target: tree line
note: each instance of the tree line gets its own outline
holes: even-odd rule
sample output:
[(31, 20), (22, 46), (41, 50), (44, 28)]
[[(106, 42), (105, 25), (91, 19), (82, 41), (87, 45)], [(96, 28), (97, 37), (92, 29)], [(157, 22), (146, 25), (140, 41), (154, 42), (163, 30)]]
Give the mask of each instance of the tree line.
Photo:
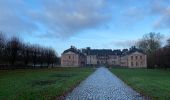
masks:
[(20, 38), (14, 36), (10, 38), (6, 38), (6, 37), (1, 31), (0, 34), (0, 69), (8, 69), (25, 68), (38, 68), (49, 67), (53, 67), (54, 65), (59, 63), (58, 59), (59, 60), (55, 51), (51, 48), (44, 47), (37, 45), (26, 43), (25, 43), (19, 39)]
[(169, 61), (170, 57), (170, 38), (166, 41), (165, 45), (162, 45), (163, 35), (159, 33), (151, 32), (146, 34), (145, 34), (142, 39), (141, 39), (137, 42), (136, 46), (144, 51), (147, 55), (147, 63), (148, 68), (163, 68), (165, 69), (170, 68), (170, 59)]

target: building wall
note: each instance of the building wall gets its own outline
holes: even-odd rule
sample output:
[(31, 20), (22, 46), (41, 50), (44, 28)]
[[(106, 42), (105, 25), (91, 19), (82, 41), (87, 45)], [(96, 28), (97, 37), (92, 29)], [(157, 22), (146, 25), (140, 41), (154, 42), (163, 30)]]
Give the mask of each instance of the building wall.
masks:
[(96, 55), (87, 55), (86, 57), (87, 65), (96, 65), (97, 63), (97, 59)]
[(79, 66), (85, 66), (86, 64), (86, 57), (83, 55), (79, 55), (78, 62)]
[(114, 65), (120, 65), (120, 57), (116, 55), (102, 56), (91, 55), (87, 55), (86, 59), (87, 57), (87, 65), (94, 65), (101, 64)]
[(128, 56), (122, 56), (120, 59), (120, 66), (127, 67), (128, 67)]
[(108, 61), (108, 65), (116, 65), (120, 66), (120, 56), (114, 55), (110, 55)]
[(97, 64), (101, 65), (105, 65), (106, 64), (107, 66), (108, 62), (109, 57), (107, 56), (97, 56)]
[(76, 67), (85, 66), (86, 64), (88, 65), (92, 65), (105, 64), (110, 65), (125, 66), (131, 68), (143, 68), (141, 67), (146, 68), (147, 66), (147, 56), (144, 54), (143, 53), (135, 52), (131, 54), (123, 56), (119, 57), (121, 56), (113, 55), (103, 56), (91, 55), (83, 56), (85, 55), (77, 54), (76, 53), (69, 51), (71, 52), (69, 52), (62, 54), (61, 61), (61, 66), (66, 67)]
[(138, 52), (135, 52), (129, 55), (128, 56), (128, 67), (131, 68), (146, 68), (147, 66), (147, 62), (146, 64), (147, 60), (146, 62), (147, 58), (146, 55), (143, 54)]
[(79, 55), (72, 52), (67, 52), (69, 53), (62, 54), (61, 61), (61, 66), (66, 67), (79, 67), (79, 63), (80, 65), (79, 60)]

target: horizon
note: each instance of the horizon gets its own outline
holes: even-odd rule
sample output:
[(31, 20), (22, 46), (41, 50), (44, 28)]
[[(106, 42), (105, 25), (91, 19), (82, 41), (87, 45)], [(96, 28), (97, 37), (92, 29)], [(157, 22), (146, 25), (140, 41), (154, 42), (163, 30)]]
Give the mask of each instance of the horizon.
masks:
[(19, 36), (24, 42), (34, 44), (38, 44), (42, 46), (48, 47), (52, 47), (57, 53), (60, 57), (63, 51), (67, 49), (73, 44), (76, 48), (84, 48), (89, 47), (97, 49), (120, 49), (129, 48), (135, 44), (137, 40), (141, 39), (143, 35), (147, 33), (152, 32), (160, 33), (164, 35), (163, 44), (170, 36), (170, 1), (158, 0), (146, 0), (140, 1), (130, 0), (126, 0), (122, 2), (118, 0), (94, 0), (96, 1), (88, 0), (54, 0), (50, 1), (44, 0), (31, 0), (27, 1), (21, 0), (0, 0), (0, 10), (1, 14), (0, 19), (0, 30), (8, 37), (15, 36)]

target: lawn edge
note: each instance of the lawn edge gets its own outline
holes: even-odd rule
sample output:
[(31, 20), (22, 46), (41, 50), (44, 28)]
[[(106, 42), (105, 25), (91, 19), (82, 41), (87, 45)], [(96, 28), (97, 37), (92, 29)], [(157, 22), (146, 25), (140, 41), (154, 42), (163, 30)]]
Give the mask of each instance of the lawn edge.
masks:
[(142, 92), (139, 88), (133, 87), (135, 86), (130, 85), (130, 83), (122, 78), (121, 77), (110, 70), (115, 76), (116, 74), (116, 78), (117, 77), (123, 81), (126, 85), (130, 87), (135, 91), (139, 93), (141, 96), (142, 94), (142, 98), (143, 96), (145, 100), (154, 100), (154, 97), (151, 96), (147, 94), (143, 91)]
[(94, 73), (96, 69), (94, 71), (86, 77), (79, 81), (74, 85), (67, 90), (69, 91), (65, 91), (62, 95), (54, 97), (54, 100), (65, 100), (69, 93), (71, 93), (75, 88), (81, 84), (81, 82), (85, 81), (88, 77)]

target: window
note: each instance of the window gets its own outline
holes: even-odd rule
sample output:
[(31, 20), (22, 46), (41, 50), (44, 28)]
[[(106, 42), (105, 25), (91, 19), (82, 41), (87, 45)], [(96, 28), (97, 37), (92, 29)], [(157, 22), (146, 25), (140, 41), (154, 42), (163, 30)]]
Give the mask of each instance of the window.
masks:
[(114, 56), (113, 59), (117, 59), (117, 56)]
[(143, 63), (144, 62), (141, 62), (141, 66)]
[(71, 59), (70, 55), (69, 58), (70, 59)]
[(111, 61), (113, 62), (111, 63), (115, 65), (116, 62), (115, 61)]
[(133, 56), (131, 56), (131, 60), (133, 60)]
[(136, 56), (136, 61), (138, 58), (138, 56)]
[(131, 66), (133, 66), (133, 62), (131, 62)]
[(140, 56), (140, 59), (142, 59), (142, 56)]
[(138, 62), (136, 62), (136, 66), (138, 66)]

